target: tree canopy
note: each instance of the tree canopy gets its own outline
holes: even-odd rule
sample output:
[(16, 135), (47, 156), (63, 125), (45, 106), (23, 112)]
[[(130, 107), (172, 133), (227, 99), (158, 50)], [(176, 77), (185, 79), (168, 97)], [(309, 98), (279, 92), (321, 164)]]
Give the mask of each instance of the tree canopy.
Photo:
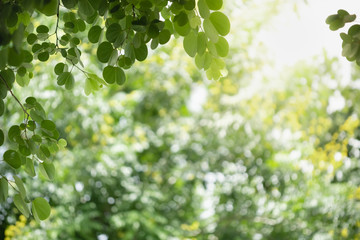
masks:
[[(227, 56), (229, 49), (228, 41), (224, 37), (230, 32), (230, 23), (226, 15), (219, 11), (223, 4), (220, 0), (199, 0), (196, 5), (195, 0), (130, 0), (118, 1), (96, 0), (44, 0), (40, 1), (0, 1), (0, 117), (5, 111), (4, 100), (8, 93), (18, 102), (24, 115), (23, 121), (19, 124), (14, 124), (7, 130), (0, 129), (0, 146), (4, 144), (5, 139), (12, 143), (3, 155), (3, 160), (15, 170), (23, 168), (30, 177), (37, 175), (33, 163), (38, 162), (38, 170), (49, 180), (54, 180), (55, 168), (52, 160), (58, 150), (66, 147), (67, 143), (60, 135), (54, 122), (48, 118), (42, 106), (34, 96), (27, 97), (24, 103), (13, 94), (12, 89), (15, 82), (25, 88), (34, 76), (34, 62), (46, 63), (54, 60), (58, 62), (53, 69), (57, 76), (56, 83), (68, 90), (73, 90), (76, 80), (73, 73), (74, 68), (82, 72), (84, 91), (88, 95), (107, 85), (115, 84), (122, 85), (126, 80), (124, 69), (128, 69), (137, 61), (144, 61), (148, 55), (148, 47), (155, 49), (160, 45), (166, 44), (173, 35), (183, 37), (183, 47), (188, 55), (195, 58), (198, 68), (206, 70), (208, 79), (219, 79), (222, 75), (221, 71), (226, 66), (221, 58)], [(50, 216), (50, 206), (43, 198), (29, 199), (21, 179), (14, 174), (15, 184), (11, 184), (6, 176), (1, 175), (1, 201), (7, 200), (9, 185), (15, 189), (14, 202), (16, 206), (27, 218), (30, 214), (28, 204), (31, 200), (31, 211), (36, 220), (44, 220)], [(101, 70), (101, 75), (84, 61), (83, 53), (97, 58), (97, 68)]]
[[(286, 1), (270, 0), (265, 3), (257, 1), (181, 0), (80, 0), (1, 1), (0, 6), (0, 160), (0, 238), (17, 240), (42, 239), (144, 239), (148, 240), (167, 239), (360, 239), (360, 179), (358, 175), (360, 131), (358, 83), (360, 70), (351, 64), (350, 82), (345, 85), (341, 61), (326, 54), (299, 62), (274, 74), (273, 58), (259, 41), (258, 34), (283, 4), (293, 4)], [(359, 51), (355, 50), (358, 40), (356, 22), (349, 32), (342, 34), (344, 56), (355, 62)], [(333, 31), (355, 20), (355, 16), (341, 10), (326, 20)], [(231, 11), (240, 8), (242, 14)]]

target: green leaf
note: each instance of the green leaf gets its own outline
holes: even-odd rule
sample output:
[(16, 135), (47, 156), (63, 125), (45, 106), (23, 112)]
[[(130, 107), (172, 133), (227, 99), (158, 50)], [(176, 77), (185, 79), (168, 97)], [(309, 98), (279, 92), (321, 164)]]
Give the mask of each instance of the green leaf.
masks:
[(63, 5), (67, 8), (70, 9), (75, 7), (78, 1), (76, 0), (62, 0)]
[(64, 69), (66, 69), (66, 65), (63, 63), (59, 63), (54, 67), (54, 71), (56, 75), (59, 75), (64, 72)]
[(205, 34), (206, 33), (200, 32), (199, 31), (197, 38), (197, 52), (199, 55), (203, 55), (205, 52), (207, 45), (207, 38)]
[(43, 176), (49, 180), (52, 181), (54, 179), (55, 175), (55, 168), (53, 164), (54, 163), (48, 163), (44, 162), (44, 163), (39, 164), (39, 169)]
[(18, 125), (14, 125), (11, 127), (10, 128), (8, 132), (8, 136), (9, 140), (14, 141), (12, 142), (17, 142), (20, 137), (21, 139), (21, 131), (19, 126)]
[(119, 85), (125, 84), (126, 78), (124, 71), (119, 67), (108, 66), (104, 68), (103, 73), (103, 77), (106, 82), (110, 84), (112, 84), (116, 82)]
[(48, 158), (52, 155), (51, 154), (48, 148), (44, 144), (40, 146), (40, 150), (45, 157)]
[(214, 10), (218, 10), (222, 7), (223, 3), (223, 0), (206, 0), (207, 6), (210, 8), (208, 9)]
[(3, 158), (5, 162), (6, 162), (12, 167), (16, 169), (20, 168), (21, 164), (21, 160), (18, 152), (17, 152), (13, 150), (8, 150), (4, 153)]
[(189, 23), (187, 23), (183, 26), (179, 26), (179, 25), (176, 21), (174, 24), (174, 28), (177, 33), (181, 36), (185, 36), (188, 35), (189, 31), (190, 33), (191, 28)]
[[(10, 69), (5, 69), (0, 72), (0, 77), (1, 77), (6, 81), (7, 85), (11, 88), (15, 80), (15, 76), (14, 72)], [(4, 87), (6, 87), (5, 85)]]
[(3, 100), (1, 98), (0, 100), (0, 116), (2, 116), (4, 114), (5, 110), (5, 105)]
[(20, 53), (22, 42), (23, 44), (23, 40), (24, 32), (25, 28), (23, 24), (21, 23), (18, 27), (14, 32), (12, 37), (13, 41), (13, 45), (15, 49), (18, 53)]
[(73, 73), (68, 72), (64, 72), (60, 74), (57, 79), (57, 84), (61, 86), (69, 82), (74, 83), (74, 78), (72, 74)]
[(148, 49), (145, 43), (144, 43), (138, 48), (134, 48), (135, 54), (136, 59), (139, 61), (143, 61), (147, 58), (148, 54)]
[(1, 178), (0, 179), (0, 203), (6, 201), (8, 196), (8, 184), (7, 180), (3, 177)]
[(51, 208), (49, 204), (44, 198), (39, 197), (35, 199), (34, 199), (32, 203), (32, 211), (34, 215), (34, 217), (39, 219), (40, 220), (44, 220), (48, 218), (50, 216)]
[(64, 149), (67, 145), (67, 141), (64, 139), (62, 138), (58, 140), (58, 144), (60, 147), (60, 149)]
[(29, 213), (30, 214), (28, 206), (24, 200), (21, 196), (20, 194), (16, 194), (13, 199), (15, 205), (18, 209), (25, 217), (29, 217)]
[(180, 12), (180, 13), (175, 16), (173, 21), (177, 23), (179, 26), (183, 26), (189, 22), (188, 15), (183, 11)]
[(30, 114), (31, 118), (35, 121), (39, 123), (44, 119), (41, 115), (41, 114), (38, 113), (38, 111), (32, 110), (31, 109)]
[(189, 11), (194, 9), (195, 7), (195, 0), (186, 0), (185, 5), (184, 3), (184, 7), (186, 10), (190, 10)]
[(14, 177), (15, 183), (19, 191), (22, 198), (25, 199), (26, 197), (26, 190), (22, 180), (17, 176), (15, 175), (12, 177)]
[(2, 146), (4, 142), (5, 139), (4, 134), (2, 129), (0, 129), (0, 146)]
[(114, 43), (120, 35), (122, 33), (122, 29), (120, 25), (117, 23), (113, 23), (107, 28), (106, 33), (106, 37), (109, 42)]
[(205, 0), (199, 0), (198, 3), (198, 9), (201, 17), (205, 19), (209, 17), (210, 15), (210, 11)]
[(159, 43), (163, 45), (164, 44), (165, 44), (170, 40), (171, 34), (169, 30), (165, 29), (163, 30), (159, 33)]
[(88, 0), (79, 0), (78, 5), (79, 13), (84, 15), (88, 17), (92, 16), (95, 12), (94, 8), (92, 6)]
[(195, 57), (195, 56), (197, 52), (197, 36), (196, 32), (192, 31), (188, 34), (188, 35), (184, 37), (183, 44), (183, 46), (187, 54), (191, 57)]
[(214, 42), (214, 43), (218, 41), (219, 35), (218, 37), (218, 33), (216, 29), (212, 23), (209, 19), (205, 19), (203, 23), (204, 30), (206, 35), (210, 40), (210, 41)]
[(49, 52), (45, 51), (38, 54), (38, 59), (43, 62), (47, 61), (49, 58)]
[(105, 63), (107, 63), (108, 62), (113, 51), (113, 47), (110, 42), (105, 41), (100, 44), (97, 50), (97, 56), (100, 62)]
[(27, 156), (29, 156), (31, 153), (30, 149), (25, 145), (19, 145), (19, 151), (22, 155)]
[(43, 25), (39, 25), (36, 29), (36, 32), (39, 33), (48, 33), (49, 32), (49, 28), (47, 26)]
[(71, 76), (65, 83), (65, 88), (68, 90), (70, 90), (74, 88), (75, 82), (73, 75), (71, 73), (72, 78)]
[(229, 45), (226, 39), (222, 37), (219, 37), (219, 39), (217, 43), (215, 43), (216, 50), (218, 55), (221, 57), (226, 57), (228, 55), (229, 49)]
[(221, 12), (214, 12), (210, 14), (210, 20), (215, 28), (219, 34), (223, 36), (227, 35), (230, 31), (230, 22), (227, 16)]
[(26, 158), (25, 171), (30, 177), (32, 177), (36, 176), (35, 170), (34, 167), (33, 160), (29, 158)]
[(55, 130), (56, 128), (56, 126), (54, 122), (50, 120), (43, 120), (41, 123), (41, 128), (51, 131)]
[(154, 38), (158, 37), (159, 33), (159, 29), (157, 25), (152, 23), (147, 30), (147, 34), (150, 38)]

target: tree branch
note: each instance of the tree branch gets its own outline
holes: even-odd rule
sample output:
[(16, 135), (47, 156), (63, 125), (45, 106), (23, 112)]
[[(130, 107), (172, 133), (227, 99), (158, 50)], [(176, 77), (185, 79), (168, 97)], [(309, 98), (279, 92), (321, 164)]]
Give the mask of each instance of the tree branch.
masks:
[[(26, 119), (29, 119), (30, 115), (29, 114), (26, 110), (24, 106), (23, 106), (19, 100), (12, 91), (10, 87), (6, 81), (3, 77), (4, 76), (0, 75), (0, 79), (3, 81), (7, 88), (10, 93), (20, 106), (21, 107), (23, 111), (26, 116)], [(27, 124), (27, 121), (26, 122)]]

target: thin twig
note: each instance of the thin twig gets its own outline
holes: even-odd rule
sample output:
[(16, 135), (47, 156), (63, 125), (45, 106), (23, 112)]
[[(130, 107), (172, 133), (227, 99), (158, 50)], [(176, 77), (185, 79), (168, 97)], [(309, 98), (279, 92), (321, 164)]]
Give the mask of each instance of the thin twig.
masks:
[[(13, 97), (15, 99), (22, 109), (25, 115), (24, 122), (27, 126), (30, 116), (26, 109), (25, 108), (21, 103), (19, 100), (12, 91), (10, 87), (6, 81), (3, 77), (3, 76), (0, 75), (0, 79), (2, 80)], [(28, 139), (27, 135), (27, 131), (26, 126), (24, 130), (25, 136), (25, 138)]]
[(12, 91), (10, 87), (6, 81), (3, 77), (4, 76), (0, 75), (0, 78), (4, 83), (8, 89), (8, 90), (13, 97), (18, 103), (21, 107), (23, 111), (26, 116), (26, 117), (28, 120), (30, 116), (29, 114), (26, 110), (25, 108), (18, 99)]
[(60, 0), (58, 0), (57, 13), (57, 18), (55, 31), (56, 39), (56, 46), (58, 49), (58, 40), (59, 42), (58, 33), (57, 31), (58, 29), (59, 20), (60, 16), (59, 18), (60, 13), (59, 15), (60, 9)]

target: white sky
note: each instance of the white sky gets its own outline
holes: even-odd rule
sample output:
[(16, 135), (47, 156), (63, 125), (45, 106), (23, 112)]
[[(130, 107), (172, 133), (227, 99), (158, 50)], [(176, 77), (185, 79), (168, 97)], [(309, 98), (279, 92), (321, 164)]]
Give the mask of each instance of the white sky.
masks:
[[(336, 13), (338, 9), (345, 9), (351, 14), (360, 14), (360, 0), (308, 0), (308, 5), (298, 0), (298, 14), (294, 13), (293, 5), (289, 4), (281, 11), (280, 15), (274, 18), (268, 29), (262, 32), (262, 37), (265, 45), (269, 48), (273, 55), (274, 59), (285, 65), (292, 64), (301, 59), (307, 58), (311, 56), (322, 54), (323, 49), (326, 49), (328, 53), (334, 56), (341, 56), (341, 41), (339, 33), (345, 30), (340, 30), (335, 32), (331, 31), (325, 21), (328, 16)], [(356, 21), (360, 21), (359, 17)]]

